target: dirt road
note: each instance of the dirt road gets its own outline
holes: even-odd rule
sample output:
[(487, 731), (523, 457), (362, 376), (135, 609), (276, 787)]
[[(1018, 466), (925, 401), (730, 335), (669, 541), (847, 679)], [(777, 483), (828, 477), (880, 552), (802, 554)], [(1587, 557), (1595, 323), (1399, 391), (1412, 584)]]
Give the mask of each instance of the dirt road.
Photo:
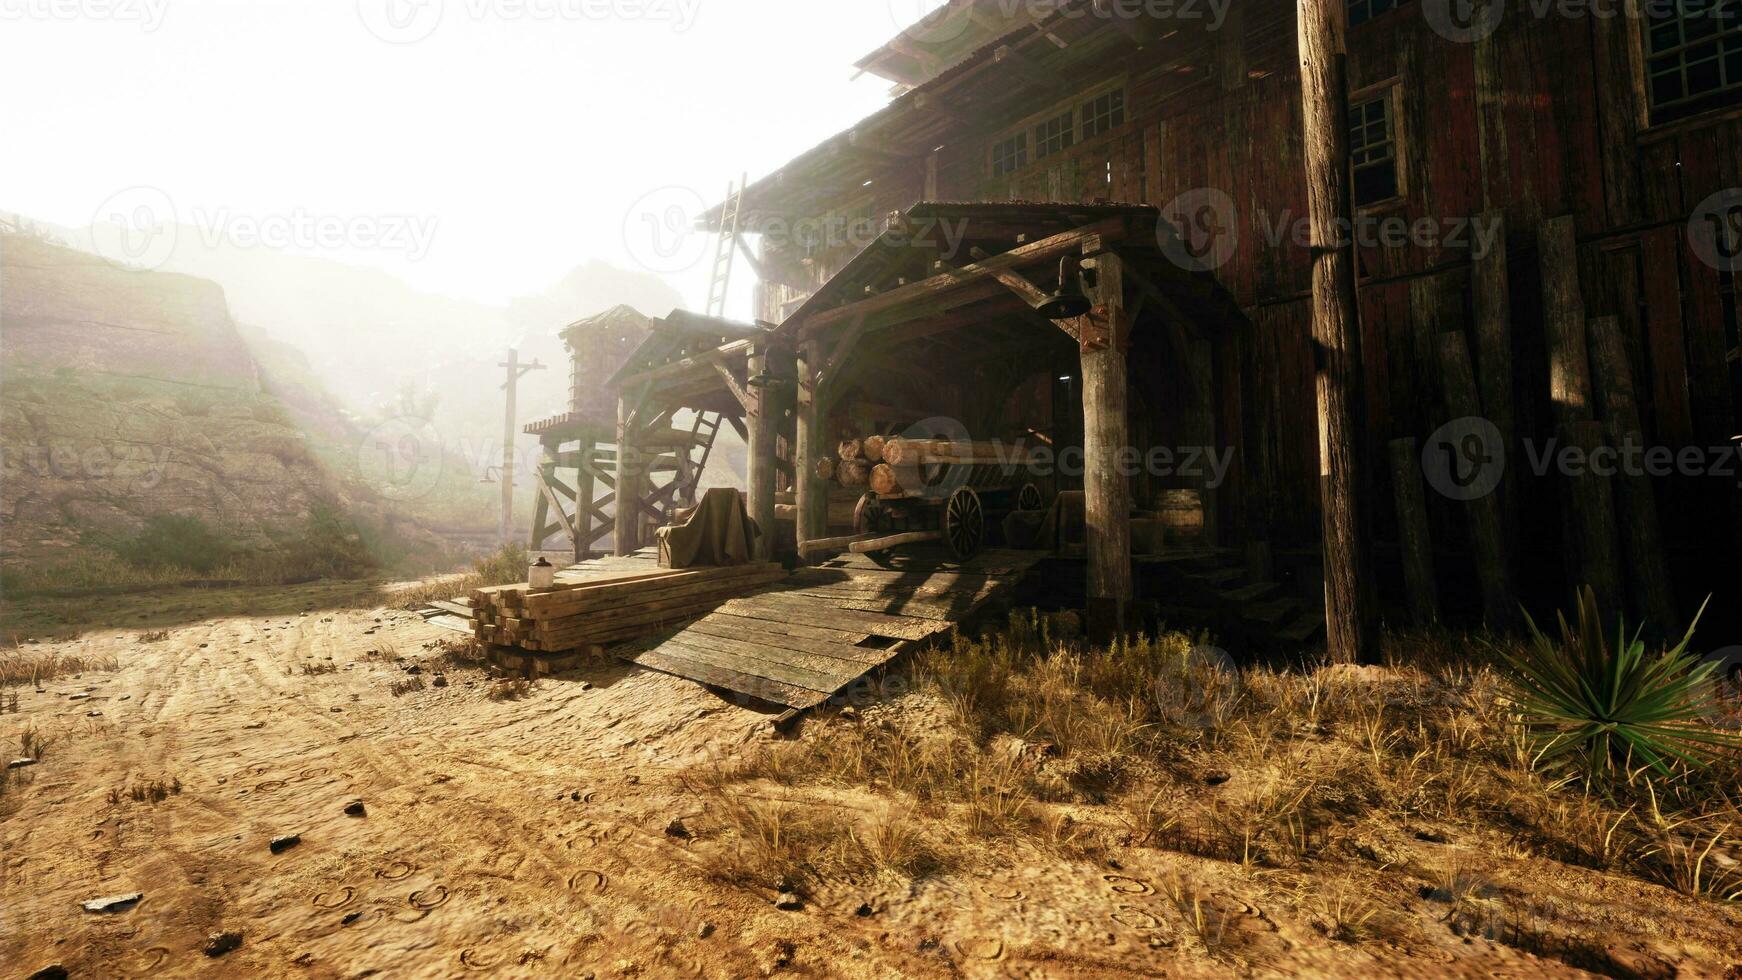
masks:
[[(683, 780), (709, 761), (772, 737), (767, 717), (678, 679), (610, 663), (536, 685), (516, 699), (498, 699), (481, 668), (455, 665), (433, 643), (449, 635), (400, 610), (354, 607), (356, 587), (314, 586), (272, 594), (272, 615), (235, 613), (266, 596), (143, 597), (103, 605), (99, 626), (78, 637), (25, 645), (25, 650), (115, 659), (119, 667), (19, 687), (19, 712), (0, 714), (0, 738), (9, 759), (27, 730), (50, 740), (40, 762), (18, 771), (0, 806), (0, 972), (14, 977), (57, 963), (74, 976), (452, 976), (472, 971), (511, 976), (1071, 976), (1226, 975), (1234, 965), (1190, 952), (1179, 919), (1154, 886), (1181, 857), (1135, 848), (1102, 867), (1012, 852), (998, 870), (808, 896), (802, 910), (776, 909), (773, 895), (711, 879), (703, 856), (719, 844), (667, 833), (674, 818), (695, 823), (702, 806)], [(1232, 869), (1218, 915), (1257, 963), (1319, 974), (1531, 976), (1577, 972), (1436, 927), (1443, 949), (1329, 944), (1298, 914), (1300, 884)], [(138, 892), (137, 906), (104, 914), (83, 910), (86, 900)], [(217, 959), (203, 953), (210, 935), (238, 931), (242, 945)], [(302, 842), (274, 854), (272, 841), (296, 834)], [(76, 603), (51, 615), (67, 622), (81, 614)]]
[[(444, 635), (410, 613), (378, 610), (219, 620), (175, 629), (157, 643), (111, 632), (61, 646), (70, 652), (115, 655), (120, 671), (47, 681), (44, 693), (21, 690), (19, 714), (3, 716), (11, 752), (21, 729), (34, 726), (52, 740), (4, 821), (0, 961), (25, 971), (60, 962), (76, 976), (161, 974), (450, 976), (469, 969), (611, 975), (639, 971), (751, 975), (769, 968), (786, 940), (843, 965), (866, 954), (828, 925), (776, 910), (758, 896), (710, 885), (664, 828), (684, 812), (681, 790), (665, 776), (766, 732), (766, 718), (664, 675), (606, 667), (574, 680), (541, 683), (520, 700), (491, 700), (481, 671), (447, 668), (448, 687), (427, 686), (442, 662), (422, 645)], [(84, 900), (131, 891), (145, 896), (132, 910), (99, 915), (82, 910)], [(217, 961), (200, 952), (209, 933), (240, 930), (243, 946)], [(181, 791), (158, 802), (130, 800), (126, 789), (157, 780), (180, 782)], [(274, 855), (270, 841), (294, 833), (303, 843)], [(427, 685), (395, 697), (389, 687), (414, 677)], [(344, 814), (352, 799), (365, 803), (363, 818)]]

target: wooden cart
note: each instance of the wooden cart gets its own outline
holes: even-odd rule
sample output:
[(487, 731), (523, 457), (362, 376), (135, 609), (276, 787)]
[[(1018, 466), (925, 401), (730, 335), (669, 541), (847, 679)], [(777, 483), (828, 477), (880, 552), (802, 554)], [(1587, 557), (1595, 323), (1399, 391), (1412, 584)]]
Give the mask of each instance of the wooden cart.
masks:
[(861, 497), (855, 511), (855, 536), (861, 539), (852, 546), (854, 552), (875, 554), (905, 545), (940, 542), (955, 560), (966, 560), (978, 552), (986, 542), (988, 521), (1001, 521), (1009, 512), (1021, 510), (1036, 511), (1045, 509), (1044, 497), (1034, 483), (1015, 483), (994, 478), (991, 467), (972, 467), (967, 480), (954, 487), (931, 487), (916, 493), (882, 494), (867, 492)]

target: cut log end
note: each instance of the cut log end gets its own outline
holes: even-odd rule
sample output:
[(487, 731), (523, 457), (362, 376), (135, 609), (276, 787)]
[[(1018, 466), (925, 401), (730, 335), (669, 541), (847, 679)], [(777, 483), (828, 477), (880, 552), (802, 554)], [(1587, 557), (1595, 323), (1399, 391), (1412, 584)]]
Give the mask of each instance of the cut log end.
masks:
[(869, 484), (872, 491), (880, 495), (888, 496), (901, 493), (903, 488), (892, 465), (885, 463), (877, 465), (871, 469), (869, 477)]

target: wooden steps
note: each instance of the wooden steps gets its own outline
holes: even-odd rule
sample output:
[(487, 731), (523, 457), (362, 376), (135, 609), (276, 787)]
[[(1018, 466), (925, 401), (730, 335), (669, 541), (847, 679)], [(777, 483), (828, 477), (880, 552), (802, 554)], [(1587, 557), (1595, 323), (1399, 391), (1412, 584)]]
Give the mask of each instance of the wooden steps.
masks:
[(790, 579), (723, 603), (707, 615), (679, 628), (610, 651), (628, 661), (758, 700), (801, 710), (819, 705), (914, 645), (946, 635), (960, 623), (987, 610), (1016, 591), (1016, 586), (1045, 555), (1039, 552), (987, 551), (964, 563), (950, 563), (916, 548), (886, 567), (865, 556), (848, 555), (793, 574)]

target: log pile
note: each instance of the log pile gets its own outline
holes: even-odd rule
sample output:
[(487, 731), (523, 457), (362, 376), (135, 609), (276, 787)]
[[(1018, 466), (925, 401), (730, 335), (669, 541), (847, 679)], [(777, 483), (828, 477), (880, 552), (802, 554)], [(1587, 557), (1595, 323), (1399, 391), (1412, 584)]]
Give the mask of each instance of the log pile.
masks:
[(470, 595), (475, 637), (483, 643), (545, 653), (557, 653), (619, 642), (654, 633), (663, 628), (705, 615), (723, 602), (780, 580), (786, 573), (777, 563), (756, 563), (739, 566), (624, 572), (559, 584), (550, 590), (531, 590), (526, 583), (474, 590)]
[(870, 435), (864, 438), (847, 438), (838, 443), (838, 457), (823, 457), (816, 465), (816, 477), (851, 489), (866, 488), (883, 497), (901, 497), (939, 483), (952, 467), (984, 467), (1016, 478), (1023, 470), (1039, 463), (1032, 448), (1020, 443), (938, 439), (913, 439), (897, 436)]

